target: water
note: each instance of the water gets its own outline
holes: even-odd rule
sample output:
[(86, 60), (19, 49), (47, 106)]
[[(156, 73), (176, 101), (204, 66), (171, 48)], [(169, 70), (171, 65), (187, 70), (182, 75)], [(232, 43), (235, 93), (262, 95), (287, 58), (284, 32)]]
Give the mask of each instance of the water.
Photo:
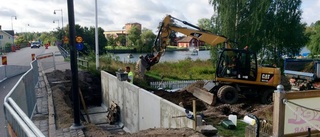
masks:
[[(187, 58), (191, 58), (193, 60), (198, 60), (196, 59), (205, 60), (210, 59), (210, 51), (208, 50), (204, 50), (206, 51), (198, 51), (198, 55), (191, 55), (191, 51), (177, 51), (165, 52), (165, 54), (161, 57), (160, 62), (166, 62), (164, 61), (171, 62), (176, 62), (180, 60), (183, 60)], [(140, 54), (141, 55), (145, 56), (147, 53), (131, 53), (133, 56), (133, 58), (128, 58), (129, 53), (118, 53), (120, 54), (115, 54), (113, 55), (118, 56), (120, 61), (127, 62), (136, 62), (139, 58)]]

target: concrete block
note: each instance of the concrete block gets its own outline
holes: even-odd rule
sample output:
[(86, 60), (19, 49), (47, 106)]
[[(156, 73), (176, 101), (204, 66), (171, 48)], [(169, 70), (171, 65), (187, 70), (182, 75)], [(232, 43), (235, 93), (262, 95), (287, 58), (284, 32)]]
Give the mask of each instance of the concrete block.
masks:
[(201, 126), (197, 126), (196, 130), (206, 136), (212, 136), (217, 134), (218, 132), (218, 130), (214, 127), (211, 125), (205, 125)]

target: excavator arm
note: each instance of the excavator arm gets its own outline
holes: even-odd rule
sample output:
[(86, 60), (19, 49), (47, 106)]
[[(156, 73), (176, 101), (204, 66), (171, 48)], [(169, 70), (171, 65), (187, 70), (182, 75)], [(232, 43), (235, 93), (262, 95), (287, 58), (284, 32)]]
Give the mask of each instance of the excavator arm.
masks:
[[(169, 45), (170, 35), (173, 31), (178, 32), (197, 39), (198, 40), (203, 41), (213, 46), (217, 46), (216, 45), (221, 43), (225, 43), (225, 48), (231, 48), (230, 44), (225, 36), (213, 34), (208, 31), (204, 30), (199, 27), (187, 22), (173, 17), (169, 15), (168, 14), (160, 24), (158, 34), (154, 43), (153, 49), (153, 53), (149, 54), (144, 57), (145, 61), (145, 67), (149, 70), (151, 66), (152, 66), (159, 62), (160, 59), (165, 52), (166, 47)], [(194, 29), (189, 28), (185, 27), (180, 27), (173, 23), (174, 21), (178, 21), (186, 25), (187, 26), (194, 28)]]

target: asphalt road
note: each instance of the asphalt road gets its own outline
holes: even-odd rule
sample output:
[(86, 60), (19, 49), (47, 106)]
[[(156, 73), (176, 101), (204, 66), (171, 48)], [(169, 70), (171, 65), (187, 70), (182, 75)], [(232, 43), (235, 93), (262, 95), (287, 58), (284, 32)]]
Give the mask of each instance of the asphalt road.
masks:
[[(31, 49), (30, 47), (28, 47), (18, 50), (15, 51), (17, 52), (11, 52), (6, 54), (7, 58), (7, 64), (9, 65), (13, 65), (30, 66), (30, 62), (32, 61), (32, 57), (31, 54), (35, 54), (35, 56), (42, 54), (45, 52), (45, 48), (43, 47), (41, 47), (37, 49), (35, 48)], [(1, 105), (0, 112), (0, 137), (4, 137), (8, 135), (6, 135), (4, 112), (3, 111), (3, 106), (4, 98), (17, 82), (20, 78), (22, 75), (23, 74), (16, 76), (8, 79), (0, 83), (0, 107)]]

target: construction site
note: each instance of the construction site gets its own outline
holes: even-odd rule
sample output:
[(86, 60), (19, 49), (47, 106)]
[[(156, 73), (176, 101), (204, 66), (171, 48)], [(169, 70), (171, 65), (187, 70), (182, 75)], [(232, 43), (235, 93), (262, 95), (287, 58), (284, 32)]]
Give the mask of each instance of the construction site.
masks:
[[(178, 90), (172, 91), (161, 89), (145, 89), (130, 82), (134, 76), (121, 71), (110, 73), (101, 70), (101, 77), (95, 77), (86, 72), (79, 73), (79, 77), (80, 93), (82, 105), (82, 120), (87, 124), (87, 131), (84, 130), (87, 136), (119, 135), (128, 135), (139, 134), (136, 136), (143, 136), (147, 135), (151, 132), (159, 132), (154, 134), (158, 135), (181, 136), (185, 136), (186, 132), (180, 132), (186, 128), (194, 129), (186, 136), (191, 136), (195, 134), (207, 136), (218, 136), (219, 132), (217, 126), (224, 127), (227, 131), (236, 134), (238, 134), (232, 130), (236, 129), (237, 121), (243, 119), (245, 123), (255, 125), (252, 121), (263, 121), (265, 126), (263, 127), (265, 135), (271, 135), (274, 116), (273, 108), (274, 92), (284, 90), (288, 91), (294, 89), (294, 86), (298, 86), (298, 90), (312, 89), (316, 89), (316, 81), (317, 71), (312, 72), (313, 65), (318, 67), (317, 62), (310, 61), (304, 64), (300, 70), (289, 70), (302, 63), (293, 63), (286, 59), (285, 66), (284, 75), (281, 74), (281, 70), (275, 66), (271, 65), (259, 65), (256, 57), (256, 53), (250, 51), (247, 46), (243, 49), (233, 48), (231, 43), (226, 37), (206, 32), (189, 23), (167, 15), (160, 26), (158, 35), (155, 43), (160, 44), (154, 46), (154, 54), (148, 54), (144, 56), (140, 56), (140, 62), (136, 64), (138, 65), (137, 75), (144, 75), (145, 70), (151, 70), (153, 66), (159, 63), (160, 59), (163, 55), (167, 46), (168, 36), (172, 31), (180, 32), (215, 46), (220, 43), (224, 45), (217, 59), (217, 66), (214, 80), (204, 81), (200, 80)], [(65, 122), (72, 123), (72, 113), (71, 74), (70, 70), (65, 72), (55, 71), (47, 74), (48, 80), (51, 84), (53, 90), (55, 102), (58, 124), (63, 128)], [(197, 29), (191, 29), (169, 24), (173, 20), (180, 21), (184, 24)], [(238, 129), (246, 132), (246, 137), (249, 129)], [(156, 41), (162, 39), (162, 44)], [(300, 72), (307, 69), (310, 72)], [(163, 132), (163, 127), (165, 130), (171, 132)]]
[[(132, 135), (137, 134), (137, 136), (152, 135), (152, 134), (178, 136), (190, 136), (194, 134), (202, 134), (195, 130), (191, 130), (193, 126), (193, 121), (187, 118), (185, 111), (186, 109), (192, 111), (192, 103), (195, 99), (197, 112), (204, 116), (203, 120), (203, 125), (219, 125), (222, 120), (227, 119), (230, 114), (237, 115), (238, 119), (242, 119), (246, 114), (254, 114), (258, 116), (262, 119), (266, 119), (270, 120), (270, 114), (272, 117), (272, 104), (265, 105), (260, 103), (258, 99), (248, 99), (240, 97), (238, 103), (232, 104), (225, 104), (218, 102), (212, 106), (200, 100), (187, 91), (172, 92), (168, 92), (164, 90), (147, 91), (125, 81), (119, 81), (116, 77), (106, 73), (101, 74), (106, 76), (100, 79), (110, 84), (108, 89), (103, 89), (104, 93), (102, 93), (104, 98), (100, 100), (101, 93), (93, 91), (99, 91), (100, 80), (91, 76), (90, 73), (80, 72), (80, 88), (87, 108), (90, 116), (90, 123), (81, 104), (82, 114), (82, 121), (86, 127), (84, 131), (88, 136), (127, 135)], [(53, 91), (53, 97), (55, 105), (57, 129), (69, 127), (73, 120), (72, 112), (71, 89), (71, 83), (65, 81), (70, 81), (70, 71), (64, 71), (57, 70), (46, 74), (46, 75)], [(109, 108), (112, 106), (111, 101), (119, 106), (119, 118), (113, 118), (113, 122), (108, 119)], [(123, 124), (129, 126), (120, 128), (117, 124), (122, 122), (128, 122)], [(90, 109), (92, 110), (101, 108), (90, 114)], [(101, 103), (106, 107), (101, 107), (99, 103)], [(164, 129), (160, 127), (167, 127), (171, 129)]]

